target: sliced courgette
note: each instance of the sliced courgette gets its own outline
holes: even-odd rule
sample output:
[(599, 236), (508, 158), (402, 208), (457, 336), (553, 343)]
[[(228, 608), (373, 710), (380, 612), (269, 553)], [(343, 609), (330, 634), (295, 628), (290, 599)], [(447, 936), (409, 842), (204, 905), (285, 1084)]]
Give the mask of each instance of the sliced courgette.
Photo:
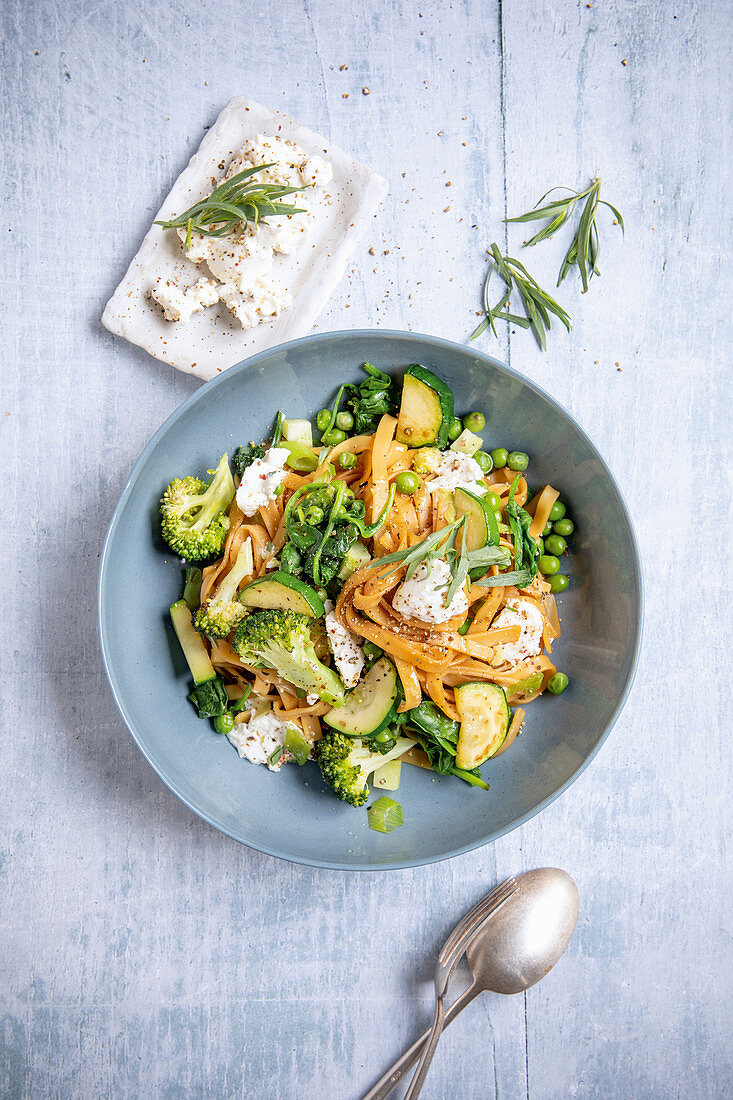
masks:
[(454, 404), (452, 391), (436, 376), (418, 364), (412, 364), (404, 374), (402, 396), (395, 439), (413, 448), (429, 445), (444, 448), (448, 441), (448, 431), (454, 417)]
[(483, 447), (483, 439), (468, 429), (464, 429), (456, 440), (451, 444), (450, 449), (455, 452), (471, 457)]
[(355, 542), (349, 549), (343, 558), (342, 563), (337, 576), (339, 580), (345, 581), (359, 568), (371, 559), (370, 555), (366, 547), (361, 542)]
[(314, 589), (297, 578), (281, 570), (277, 570), (246, 586), (239, 594), (239, 601), (246, 606), (267, 609), (291, 610), (313, 617), (318, 617), (324, 615), (324, 604)]
[(323, 719), (327, 725), (349, 736), (367, 738), (381, 731), (392, 719), (395, 713), (395, 703), (397, 696), (397, 673), (394, 664), (385, 657), (381, 657), (373, 666), (362, 681), (351, 691), (346, 694), (343, 705), (327, 713)]
[(282, 423), (282, 440), (299, 443), (309, 447), (313, 445), (312, 428), (310, 421), (302, 419), (284, 419)]
[(466, 522), (464, 528), (467, 550), (472, 551), (481, 549), (487, 545), (499, 545), (499, 533), (498, 524), (494, 512), (485, 500), (462, 487), (457, 487), (453, 494), (453, 502), (457, 517), (466, 516)]
[(455, 687), (455, 703), (460, 719), (460, 727), (456, 755), (456, 767), (470, 770), (480, 765), (498, 751), (507, 736), (510, 718), (510, 712), (505, 691), (497, 684), (472, 682)]
[(215, 678), (216, 674), (211, 662), (208, 651), (200, 634), (194, 629), (191, 612), (185, 601), (181, 599), (170, 606), (169, 611), (173, 627), (187, 662), (195, 684), (199, 685)]

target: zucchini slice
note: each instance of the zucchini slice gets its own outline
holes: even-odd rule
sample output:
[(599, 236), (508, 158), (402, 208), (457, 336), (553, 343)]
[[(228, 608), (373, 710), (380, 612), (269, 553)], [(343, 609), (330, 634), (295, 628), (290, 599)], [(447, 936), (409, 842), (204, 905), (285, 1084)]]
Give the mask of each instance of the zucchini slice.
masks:
[(414, 364), (409, 367), (404, 376), (401, 402), (396, 433), (396, 440), (413, 448), (429, 445), (444, 448), (448, 441), (448, 431), (454, 416), (454, 404), (452, 391), (436, 376), (418, 364)]
[(203, 639), (193, 626), (191, 611), (185, 601), (181, 599), (170, 606), (169, 612), (174, 630), (182, 649), (196, 686), (215, 679), (216, 675)]
[(324, 615), (324, 604), (314, 589), (297, 578), (278, 569), (247, 586), (239, 594), (239, 601), (246, 606), (265, 609), (291, 610), (313, 617), (318, 617)]
[(455, 703), (461, 720), (456, 755), (456, 766), (470, 771), (497, 753), (506, 738), (509, 726), (510, 713), (506, 695), (502, 687), (490, 683), (472, 682), (455, 687)]
[(464, 429), (459, 437), (451, 444), (450, 449), (455, 452), (471, 457), (483, 447), (483, 441), (481, 437), (475, 434), (468, 429)]
[(346, 694), (344, 703), (340, 707), (329, 712), (323, 717), (323, 721), (332, 728), (352, 737), (367, 738), (380, 732), (394, 718), (397, 693), (397, 673), (394, 664), (385, 657), (381, 657), (373, 666), (362, 681), (351, 691)]
[(453, 498), (456, 517), (466, 516), (466, 523), (464, 528), (466, 544), (469, 551), (479, 550), (487, 545), (499, 545), (499, 530), (495, 514), (484, 499), (461, 487), (454, 489)]
[(344, 581), (348, 579), (355, 571), (367, 562), (371, 560), (370, 554), (362, 542), (356, 542), (349, 548), (344, 557), (339, 571), (337, 576), (339, 580)]

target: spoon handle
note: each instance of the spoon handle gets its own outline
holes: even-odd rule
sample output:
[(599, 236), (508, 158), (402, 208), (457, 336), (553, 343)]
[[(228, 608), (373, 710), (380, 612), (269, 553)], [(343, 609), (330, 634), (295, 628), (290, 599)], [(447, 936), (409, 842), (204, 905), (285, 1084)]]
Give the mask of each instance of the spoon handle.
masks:
[[(384, 1100), (392, 1091), (396, 1085), (419, 1057), (423, 1047), (430, 1035), (429, 1028), (393, 1065), (376, 1083), (368, 1093), (363, 1096), (362, 1100)], [(443, 1029), (449, 1025), (455, 1018), (477, 995), (482, 990), (476, 982), (472, 982), (464, 992), (460, 994), (450, 1007), (446, 1011), (443, 1023)]]

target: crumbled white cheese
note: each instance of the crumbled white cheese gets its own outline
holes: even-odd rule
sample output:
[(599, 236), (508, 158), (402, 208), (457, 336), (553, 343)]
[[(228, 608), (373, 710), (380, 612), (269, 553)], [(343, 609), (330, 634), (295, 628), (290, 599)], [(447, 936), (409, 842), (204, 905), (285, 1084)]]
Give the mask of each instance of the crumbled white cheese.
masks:
[(412, 578), (404, 581), (397, 590), (393, 598), (392, 605), (394, 610), (406, 618), (416, 618), (427, 623), (440, 624), (458, 615), (465, 615), (469, 606), (467, 595), (463, 588), (457, 589), (448, 607), (445, 601), (451, 578), (450, 568), (445, 561), (439, 559), (432, 562), (429, 569), (425, 562), (419, 566)]
[(174, 322), (180, 321), (187, 322), (193, 314), (215, 304), (219, 299), (219, 291), (217, 282), (212, 279), (200, 279), (192, 286), (185, 290), (168, 280), (161, 282), (151, 290), (151, 297), (163, 309), (166, 320)]
[(236, 495), (237, 505), (246, 517), (254, 516), (264, 506), (275, 499), (285, 477), (284, 465), (290, 453), (288, 449), (275, 447), (268, 450), (262, 459), (256, 459), (244, 470)]
[(479, 495), (484, 494), (487, 490), (483, 482), (484, 474), (479, 465), (473, 457), (449, 450), (441, 455), (441, 459), (436, 472), (436, 476), (426, 482), (427, 488), (432, 492), (441, 489), (451, 492), (460, 487)]
[(363, 651), (358, 642), (357, 637), (341, 624), (336, 617), (333, 603), (325, 600), (325, 625), (329, 644), (336, 666), (345, 686), (350, 689), (356, 686), (363, 671), (365, 663)]
[[(332, 166), (320, 157), (307, 155), (296, 143), (284, 138), (261, 135), (245, 143), (240, 154), (232, 160), (221, 182), (255, 165), (271, 164), (269, 168), (254, 175), (250, 181), (305, 188), (301, 191), (282, 200), (305, 211), (291, 216), (273, 216), (257, 224), (246, 222), (234, 236), (210, 237), (194, 233), (186, 250), (187, 228), (180, 228), (178, 233), (187, 258), (196, 264), (205, 264), (215, 280), (202, 280), (208, 286), (206, 306), (221, 300), (246, 329), (277, 315), (292, 304), (291, 294), (277, 276), (275, 261), (277, 256), (291, 254), (307, 235), (309, 215), (323, 199), (323, 190), (331, 181), (333, 174)], [(167, 283), (168, 295), (164, 303), (157, 289), (151, 295), (164, 309), (167, 321), (187, 321), (196, 308), (179, 308), (179, 300), (184, 294), (173, 284)]]
[(276, 718), (271, 709), (259, 715), (253, 713), (248, 722), (235, 724), (233, 730), (227, 735), (230, 742), (237, 750), (240, 757), (245, 758), (254, 764), (266, 764), (270, 770), (279, 771), (283, 763), (290, 759), (290, 754), (284, 751), (276, 762), (270, 764), (270, 758), (277, 749), (283, 745), (289, 724)]
[(542, 648), (542, 640), (543, 620), (540, 611), (532, 601), (516, 598), (510, 598), (491, 624), (491, 630), (519, 625), (522, 630), (517, 641), (496, 647), (494, 661), (515, 664), (540, 653)]
[(319, 702), (320, 698), (318, 694), (306, 694), (306, 702), (308, 706), (313, 706)]

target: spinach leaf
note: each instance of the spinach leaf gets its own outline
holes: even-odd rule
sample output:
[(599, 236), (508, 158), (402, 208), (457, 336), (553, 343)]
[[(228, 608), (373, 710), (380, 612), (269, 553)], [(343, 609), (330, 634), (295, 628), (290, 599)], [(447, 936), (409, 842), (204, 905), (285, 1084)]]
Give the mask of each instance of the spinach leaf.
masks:
[(241, 479), (245, 469), (249, 467), (255, 460), (263, 458), (267, 449), (264, 445), (250, 443), (245, 446), (239, 445), (233, 454), (231, 463), (233, 472)]
[[(333, 529), (330, 535), (324, 538), (321, 533), (317, 532), (317, 539), (307, 548), (302, 571), (312, 580), (324, 586), (330, 582), (340, 570), (344, 557), (353, 544), (357, 541), (357, 528), (351, 524), (339, 523)], [(320, 554), (317, 559), (318, 577), (314, 577), (314, 568), (316, 564), (316, 556), (320, 549)], [(314, 527), (311, 531), (318, 531)]]
[(368, 434), (376, 430), (379, 421), (383, 415), (396, 412), (397, 407), (396, 384), (390, 376), (380, 371), (370, 363), (364, 363), (363, 367), (369, 377), (357, 385), (350, 384), (345, 387), (346, 403), (354, 415), (354, 434)]
[(217, 676), (213, 679), (197, 685), (188, 697), (197, 709), (199, 718), (210, 718), (220, 716), (228, 710), (229, 704), (225, 683), (221, 677)]

